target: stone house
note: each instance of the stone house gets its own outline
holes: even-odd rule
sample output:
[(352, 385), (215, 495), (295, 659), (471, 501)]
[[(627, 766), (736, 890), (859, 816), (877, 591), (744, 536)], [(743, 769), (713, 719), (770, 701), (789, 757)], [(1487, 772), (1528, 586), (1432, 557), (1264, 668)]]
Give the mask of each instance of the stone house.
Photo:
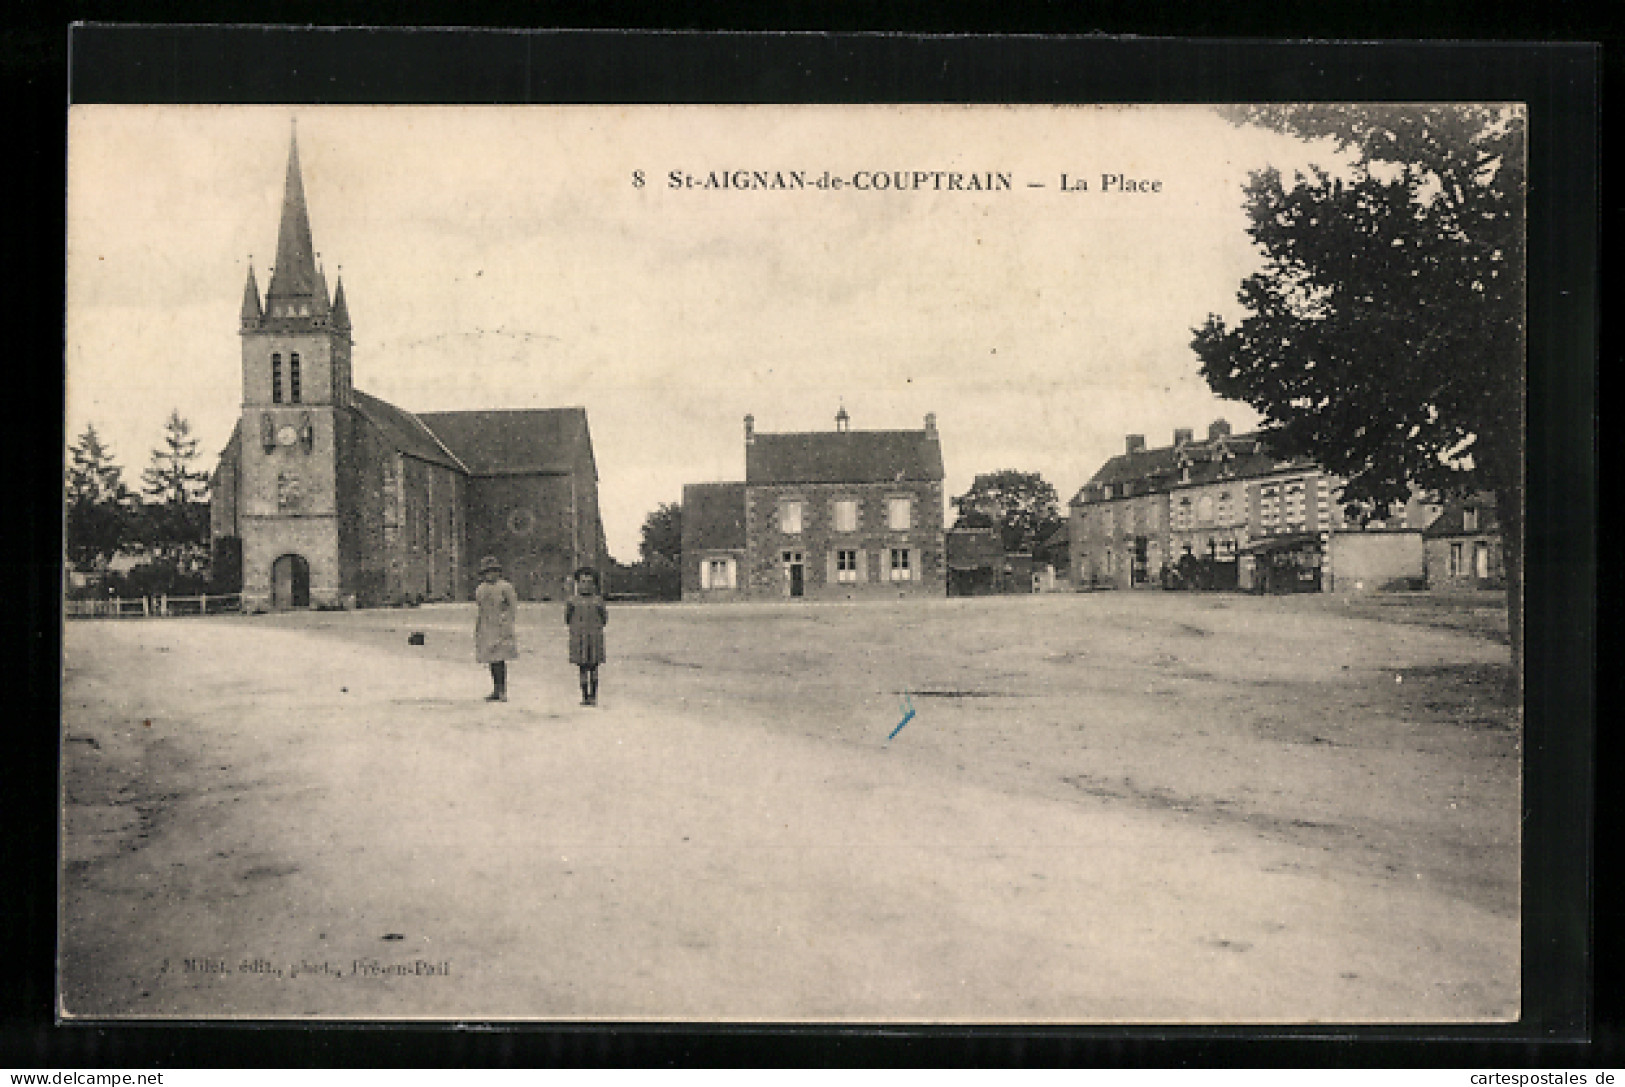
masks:
[(250, 267), (240, 313), (242, 397), (240, 418), (220, 456), (212, 481), (211, 548), (216, 569), (238, 570), (245, 610), (390, 604), (470, 598), (480, 556), (495, 554), (523, 599), (561, 596), (566, 577), (581, 564), (602, 565), (606, 552), (597, 503), (597, 476), (584, 409), (410, 413), (353, 387), (352, 327), (342, 280), (330, 294), (324, 272), (316, 262), (295, 141), (289, 155), (275, 264), (263, 300)]
[[(831, 432), (757, 433), (752, 416), (745, 416), (745, 481), (741, 484), (704, 484), (685, 488), (683, 599), (847, 599), (945, 594), (946, 567), (943, 519), (943, 463), (935, 416), (927, 414), (923, 430), (853, 431), (843, 407)], [(691, 533), (687, 501), (691, 495), (698, 503)], [(743, 547), (737, 526), (743, 522)]]
[(1424, 532), (1426, 582), (1430, 589), (1480, 589), (1505, 587), (1504, 557), (1495, 496), (1492, 492), (1481, 492), (1446, 502), (1440, 515)]

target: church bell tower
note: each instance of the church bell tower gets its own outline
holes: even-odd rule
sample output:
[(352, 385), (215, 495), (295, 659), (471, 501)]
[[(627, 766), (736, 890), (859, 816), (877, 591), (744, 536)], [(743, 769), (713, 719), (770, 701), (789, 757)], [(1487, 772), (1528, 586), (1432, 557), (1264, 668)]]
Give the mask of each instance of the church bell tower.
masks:
[(338, 452), (347, 435), (342, 426), (351, 398), (351, 334), (342, 279), (332, 297), (312, 243), (295, 133), (290, 142), (275, 262), (262, 304), (252, 264), (249, 269), (241, 310), (242, 404), (239, 477), (244, 610), (295, 608), (338, 604), (342, 600), (337, 507)]

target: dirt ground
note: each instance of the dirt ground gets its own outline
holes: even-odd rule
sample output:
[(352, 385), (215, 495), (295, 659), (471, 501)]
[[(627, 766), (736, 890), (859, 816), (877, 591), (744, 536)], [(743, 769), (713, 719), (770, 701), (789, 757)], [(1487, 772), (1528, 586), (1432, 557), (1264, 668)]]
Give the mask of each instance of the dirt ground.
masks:
[(1519, 718), (1506, 697), (1505, 615), (1496, 596), (1363, 598), (1103, 593), (852, 605), (612, 606), (600, 707), (580, 707), (558, 605), (526, 605), (508, 704), (483, 703), (489, 681), (472, 660), (472, 606), (204, 619), (74, 621), (64, 633), (61, 1001), (68, 1016), (983, 1022), (1353, 1022), (1515, 1019), (1519, 1006)]

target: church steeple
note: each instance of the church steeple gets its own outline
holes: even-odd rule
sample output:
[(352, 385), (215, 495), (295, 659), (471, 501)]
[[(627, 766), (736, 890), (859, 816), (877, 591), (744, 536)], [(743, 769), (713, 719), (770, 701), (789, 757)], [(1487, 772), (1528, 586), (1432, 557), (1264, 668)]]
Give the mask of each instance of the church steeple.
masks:
[(333, 299), (331, 317), (331, 323), (334, 329), (348, 332), (351, 328), (342, 278), (342, 273), (339, 274)]
[(319, 283), (298, 155), (296, 129), (291, 138), (276, 258), (266, 296), (267, 315), (274, 319), (317, 316), (326, 306), (326, 297), (317, 302)]
[(241, 323), (244, 328), (257, 327), (263, 315), (255, 276), (252, 264), (250, 262), (245, 288), (241, 311)]

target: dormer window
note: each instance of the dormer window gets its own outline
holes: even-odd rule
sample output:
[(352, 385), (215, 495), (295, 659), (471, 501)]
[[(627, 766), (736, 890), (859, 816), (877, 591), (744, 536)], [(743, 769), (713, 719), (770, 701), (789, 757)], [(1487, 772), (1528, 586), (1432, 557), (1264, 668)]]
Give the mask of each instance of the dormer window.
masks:
[(1463, 515), (1463, 527), (1464, 531), (1469, 533), (1478, 531), (1479, 518), (1478, 517), (1478, 509), (1473, 507), (1464, 508)]

